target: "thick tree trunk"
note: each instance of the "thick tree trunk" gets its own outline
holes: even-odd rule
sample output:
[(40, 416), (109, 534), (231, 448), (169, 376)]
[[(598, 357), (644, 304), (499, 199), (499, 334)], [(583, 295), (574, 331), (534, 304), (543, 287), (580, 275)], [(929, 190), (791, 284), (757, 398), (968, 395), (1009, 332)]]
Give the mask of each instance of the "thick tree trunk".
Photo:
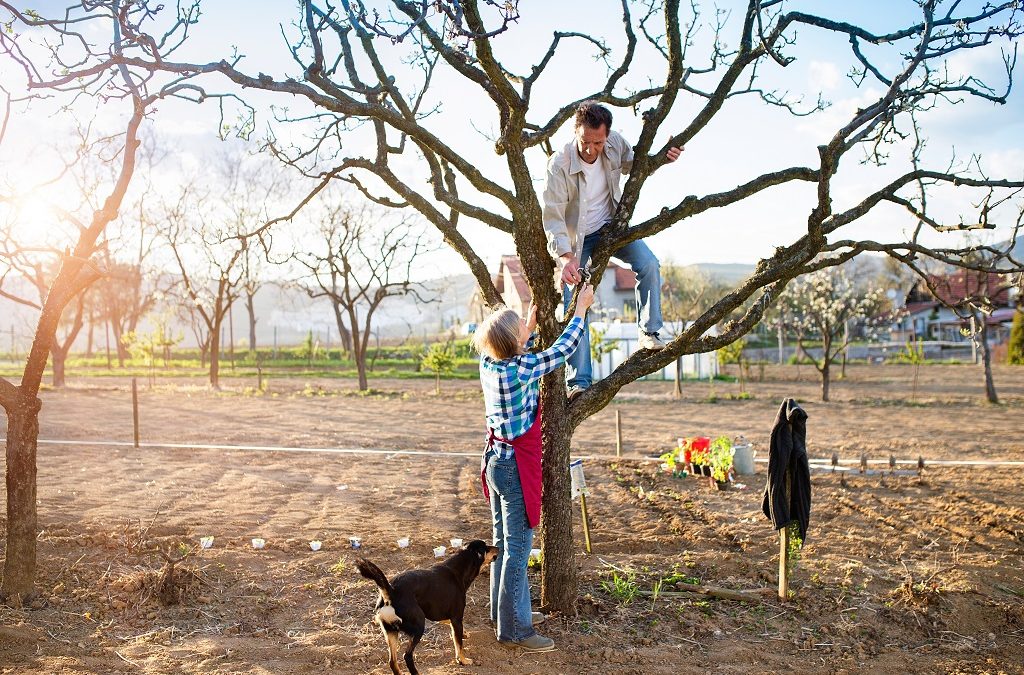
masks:
[(251, 352), (255, 352), (257, 348), (256, 331), (257, 320), (254, 307), (254, 294), (246, 293), (246, 307), (248, 315), (249, 325), (249, 349)]
[(95, 323), (91, 316), (89, 322), (89, 327), (87, 333), (87, 341), (85, 357), (92, 358), (94, 351), (94, 335)]
[(209, 361), (209, 382), (212, 389), (220, 389), (219, 381), (220, 343), (220, 325), (218, 324), (211, 329), (210, 338)]
[(52, 375), (52, 383), (54, 388), (61, 388), (65, 387), (65, 366), (68, 350), (62, 350), (55, 347), (51, 349)]
[(357, 370), (359, 391), (366, 391), (368, 388), (368, 382), (366, 372), (366, 339), (369, 329), (369, 315), (367, 318), (367, 325), (363, 331), (360, 331), (357, 314), (354, 307), (349, 307), (347, 310), (352, 328), (352, 352)]
[(846, 367), (849, 354), (850, 339), (849, 324), (848, 320), (844, 322), (844, 343), (840, 379), (846, 379)]
[(36, 463), (38, 432), (38, 414), (42, 403), (35, 396), (17, 401), (8, 411), (8, 421), (6, 445), (7, 530), (3, 585), (0, 591), (5, 599), (15, 605), (25, 602), (33, 596), (36, 565), (37, 511), (36, 502)]
[(980, 337), (985, 380), (986, 396), (989, 403), (998, 404), (999, 400), (994, 384), (991, 365), (991, 350), (988, 341), (988, 325), (985, 317), (983, 316), (978, 319), (981, 323), (980, 332)]
[(822, 391), (822, 402), (829, 402), (830, 377), (830, 370), (831, 360), (827, 359), (820, 371), (822, 380), (821, 393)]
[(780, 321), (778, 327), (778, 363), (780, 366), (785, 364), (784, 355), (784, 335), (783, 320), (780, 316)]
[(360, 391), (364, 391), (368, 390), (368, 381), (366, 371), (366, 363), (365, 354), (360, 348), (355, 355), (358, 378), (358, 386)]
[(111, 322), (111, 329), (113, 333), (116, 350), (117, 350), (118, 364), (120, 368), (124, 368), (126, 361), (129, 357), (128, 349), (122, 340), (123, 333), (119, 323)]
[(350, 331), (345, 325), (341, 311), (340, 305), (336, 302), (332, 302), (332, 306), (335, 314), (336, 324), (339, 334), (343, 350), (347, 353), (351, 353), (352, 349), (352, 336)]
[(541, 584), (541, 605), (544, 611), (558, 611), (567, 616), (575, 616), (578, 585), (578, 578), (572, 515), (571, 484), (569, 473), (570, 447), (573, 431), (567, 422), (566, 405), (560, 382), (551, 379), (564, 377), (563, 369), (545, 377), (545, 390), (554, 385), (555, 391), (542, 391), (543, 483), (542, 523), (543, 527), (543, 560)]

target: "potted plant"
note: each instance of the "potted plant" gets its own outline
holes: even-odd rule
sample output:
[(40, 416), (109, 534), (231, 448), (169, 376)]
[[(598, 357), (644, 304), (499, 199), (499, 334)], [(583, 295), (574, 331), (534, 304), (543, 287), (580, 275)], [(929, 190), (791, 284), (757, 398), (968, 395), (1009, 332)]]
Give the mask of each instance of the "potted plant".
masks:
[(694, 473), (701, 475), (710, 476), (710, 458), (709, 454), (710, 438), (706, 437), (695, 437), (690, 440), (691, 459), (695, 469)]
[(725, 489), (733, 468), (733, 448), (731, 440), (726, 436), (720, 436), (711, 443), (709, 449), (709, 464), (711, 468), (711, 477), (714, 484), (718, 489)]
[(676, 448), (670, 451), (659, 456), (659, 458), (662, 462), (661, 467), (665, 472), (669, 472), (675, 477), (677, 464), (676, 462), (677, 454)]

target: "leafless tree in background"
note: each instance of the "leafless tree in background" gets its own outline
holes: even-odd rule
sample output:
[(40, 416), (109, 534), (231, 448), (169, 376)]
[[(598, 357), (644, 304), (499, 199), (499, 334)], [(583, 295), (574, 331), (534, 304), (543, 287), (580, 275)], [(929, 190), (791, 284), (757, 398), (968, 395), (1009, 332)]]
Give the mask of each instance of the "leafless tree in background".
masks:
[(352, 352), (358, 375), (359, 389), (364, 392), (368, 387), (366, 358), (375, 313), (389, 297), (412, 296), (419, 302), (428, 302), (422, 285), (412, 280), (412, 268), (416, 258), (428, 250), (429, 243), (423, 228), (413, 224), (410, 218), (395, 219), (368, 205), (354, 205), (339, 197), (324, 201), (315, 216), (316, 224), (309, 236), (301, 239), (309, 250), (296, 251), (292, 257), (303, 274), (297, 282), (310, 298), (324, 298), (330, 302), (340, 334), (348, 333), (351, 337)]

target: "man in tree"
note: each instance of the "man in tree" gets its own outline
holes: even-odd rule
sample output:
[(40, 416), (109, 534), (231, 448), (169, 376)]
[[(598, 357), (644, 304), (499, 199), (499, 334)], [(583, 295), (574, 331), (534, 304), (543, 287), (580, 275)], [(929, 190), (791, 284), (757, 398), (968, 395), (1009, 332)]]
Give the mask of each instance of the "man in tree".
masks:
[[(544, 200), (543, 219), (549, 250), (560, 262), (564, 302), (567, 310), (572, 296), (572, 286), (580, 282), (600, 239), (602, 229), (613, 220), (621, 195), (619, 176), (629, 173), (634, 160), (633, 149), (621, 134), (611, 130), (612, 116), (610, 110), (594, 101), (585, 101), (578, 106), (575, 115), (575, 139), (549, 160)], [(661, 282), (659, 261), (642, 239), (628, 243), (614, 252), (613, 256), (628, 264), (637, 275), (636, 301), (639, 330), (639, 349), (660, 350), (666, 347), (657, 334), (663, 325), (660, 304)], [(567, 362), (566, 371), (570, 401), (591, 385), (592, 375), (588, 324), (584, 329), (580, 346)], [(667, 159), (675, 162), (684, 148), (674, 147), (667, 150)]]

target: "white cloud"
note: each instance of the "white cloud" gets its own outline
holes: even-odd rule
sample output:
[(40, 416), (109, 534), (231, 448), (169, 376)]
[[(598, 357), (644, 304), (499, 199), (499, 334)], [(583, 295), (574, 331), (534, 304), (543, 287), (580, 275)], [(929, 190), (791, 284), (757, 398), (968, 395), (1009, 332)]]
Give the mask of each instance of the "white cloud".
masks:
[(837, 65), (831, 62), (814, 60), (810, 63), (808, 69), (808, 78), (811, 89), (825, 91), (833, 90), (839, 87), (841, 79), (841, 74)]

